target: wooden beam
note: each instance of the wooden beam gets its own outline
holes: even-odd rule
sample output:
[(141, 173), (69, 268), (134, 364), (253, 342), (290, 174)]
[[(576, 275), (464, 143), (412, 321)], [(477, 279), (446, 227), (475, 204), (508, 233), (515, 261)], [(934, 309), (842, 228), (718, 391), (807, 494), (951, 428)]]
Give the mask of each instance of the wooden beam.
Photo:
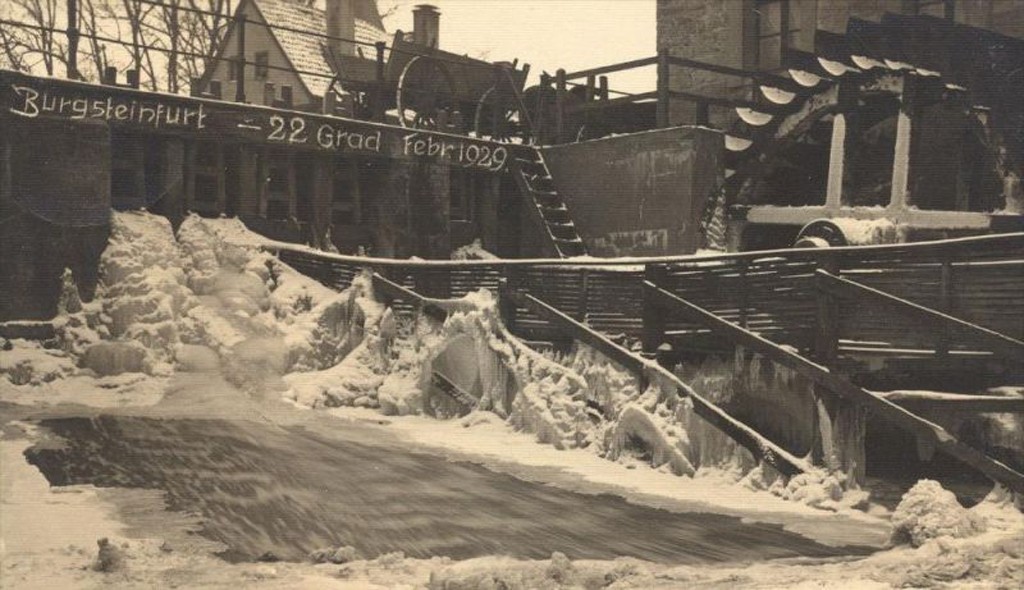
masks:
[(386, 297), (393, 299), (400, 299), (411, 303), (415, 306), (420, 308), (430, 316), (442, 321), (450, 314), (456, 312), (465, 312), (477, 309), (472, 303), (459, 299), (439, 299), (427, 297), (390, 280), (375, 272), (372, 276), (373, 287)]
[(600, 110), (620, 106), (620, 105), (658, 98), (658, 92), (648, 92), (639, 94), (620, 97), (614, 99), (577, 103), (579, 104), (567, 105), (564, 109), (566, 113), (581, 112), (595, 110)]
[(825, 207), (837, 209), (842, 206), (842, 190), (844, 171), (846, 128), (846, 117), (842, 112), (834, 115), (833, 121)]
[(884, 398), (903, 407), (919, 410), (953, 411), (987, 413), (993, 412), (1006, 413), (1024, 413), (1024, 397), (1016, 396), (974, 395), (965, 395), (945, 393), (908, 391), (879, 392)]
[(676, 313), (698, 323), (740, 345), (745, 347), (789, 368), (838, 395), (860, 404), (896, 426), (917, 435), (919, 448), (938, 449), (983, 473), (994, 481), (1005, 484), (1014, 491), (1024, 492), (1024, 475), (1004, 464), (961, 442), (940, 426), (923, 419), (877, 394), (861, 388), (826, 368), (792, 351), (723, 319), (708, 311), (646, 280), (643, 287), (652, 292), (653, 298), (665, 312)]
[(658, 100), (656, 112), (656, 126), (660, 128), (669, 127), (670, 75), (669, 61), (670, 55), (666, 47), (658, 50), (657, 73), (657, 92)]
[(577, 71), (565, 74), (567, 80), (583, 78), (590, 76), (595, 76), (622, 71), (655, 64), (658, 63), (658, 57), (652, 57), (644, 58), (583, 70)]
[(615, 362), (625, 367), (635, 375), (642, 374), (645, 382), (654, 377), (675, 387), (679, 395), (689, 398), (695, 413), (748, 450), (759, 460), (767, 463), (787, 477), (803, 473), (812, 469), (805, 461), (796, 457), (761, 435), (753, 429), (729, 415), (713, 403), (696, 393), (669, 370), (643, 359), (532, 295), (518, 291), (515, 296), (518, 303), (546, 317), (569, 335), (591, 346)]
[(1018, 340), (995, 331), (915, 303), (854, 281), (836, 276), (822, 270), (817, 270), (818, 285), (827, 292), (840, 297), (857, 299), (887, 306), (931, 326), (952, 330), (967, 339), (985, 347), (1001, 357), (1016, 363), (1024, 362), (1024, 342)]
[(593, 330), (554, 307), (539, 299), (523, 291), (513, 290), (509, 293), (513, 300), (519, 305), (533, 311), (556, 325), (569, 336), (593, 348), (608, 358), (621, 365), (639, 381), (646, 385), (647, 379), (645, 371), (648, 364), (642, 359), (628, 352), (602, 334)]
[(914, 77), (904, 74), (903, 81), (903, 90), (901, 95), (898, 115), (891, 182), (891, 190), (889, 208), (894, 209), (906, 209), (909, 204), (907, 197), (909, 185), (909, 175), (911, 152), (913, 117), (916, 110), (914, 102)]
[(431, 374), (431, 380), (432, 384), (449, 396), (461, 404), (465, 406), (471, 411), (477, 407), (479, 400), (475, 397), (458, 386), (447, 377), (435, 370)]

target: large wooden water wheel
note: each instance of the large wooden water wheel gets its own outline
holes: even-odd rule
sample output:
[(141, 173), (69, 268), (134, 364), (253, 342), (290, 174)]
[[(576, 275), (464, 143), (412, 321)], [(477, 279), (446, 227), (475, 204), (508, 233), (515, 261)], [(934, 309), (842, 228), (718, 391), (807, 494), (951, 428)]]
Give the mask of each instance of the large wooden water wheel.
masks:
[(396, 103), (400, 125), (405, 127), (437, 130), (462, 131), (464, 115), (461, 111), (454, 78), (444, 62), (425, 56), (414, 56), (405, 65), (399, 77), (397, 86)]

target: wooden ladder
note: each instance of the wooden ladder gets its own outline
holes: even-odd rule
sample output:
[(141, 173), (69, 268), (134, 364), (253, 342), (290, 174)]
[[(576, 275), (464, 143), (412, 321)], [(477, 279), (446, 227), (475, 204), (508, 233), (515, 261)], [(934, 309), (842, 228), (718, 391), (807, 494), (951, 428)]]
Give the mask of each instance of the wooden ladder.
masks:
[(517, 184), (523, 194), (528, 196), (539, 221), (543, 226), (556, 255), (562, 259), (586, 254), (586, 249), (566, 206), (553, 182), (550, 171), (540, 151), (534, 148), (529, 151), (532, 157), (513, 156), (511, 170)]

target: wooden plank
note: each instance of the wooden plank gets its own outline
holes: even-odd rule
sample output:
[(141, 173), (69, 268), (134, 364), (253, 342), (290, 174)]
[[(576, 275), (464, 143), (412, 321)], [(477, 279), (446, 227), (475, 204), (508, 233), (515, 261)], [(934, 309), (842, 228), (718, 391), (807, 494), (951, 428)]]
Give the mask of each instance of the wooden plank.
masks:
[(644, 58), (578, 71), (565, 74), (567, 80), (583, 78), (590, 76), (595, 76), (642, 67), (655, 64), (659, 61), (657, 55), (652, 57)]
[(992, 412), (1019, 413), (1024, 413), (1024, 397), (1013, 396), (938, 394), (931, 392), (902, 391), (879, 392), (880, 396), (903, 407), (921, 410), (960, 411), (986, 413)]
[(553, 320), (561, 330), (587, 344), (592, 346), (610, 359), (624, 366), (633, 373), (642, 375), (645, 384), (652, 376), (676, 386), (678, 394), (689, 397), (695, 413), (751, 452), (757, 459), (765, 462), (786, 476), (794, 476), (812, 469), (809, 465), (767, 439), (745, 424), (730, 416), (718, 407), (695, 392), (671, 372), (656, 364), (641, 358), (597, 332), (578, 322), (541, 300), (526, 293), (520, 292), (515, 295), (520, 302)]
[(822, 279), (821, 286), (826, 292), (840, 297), (865, 299), (897, 310), (901, 313), (927, 323), (933, 327), (937, 325), (952, 330), (990, 349), (1000, 356), (1012, 361), (1019, 362), (1024, 361), (1024, 342), (1015, 339), (1000, 333), (920, 305), (850, 280), (838, 277), (824, 271), (818, 271), (818, 276)]
[(864, 406), (896, 426), (917, 435), (919, 446), (925, 449), (938, 449), (983, 473), (994, 481), (1002, 483), (1015, 491), (1024, 492), (1024, 475), (1004, 464), (961, 442), (941, 427), (921, 418), (875, 393), (861, 388), (826, 368), (741, 327), (721, 319), (704, 309), (645, 280), (645, 286), (652, 294), (651, 299), (667, 312), (680, 314), (700, 322), (713, 331), (729, 339), (734, 343), (756, 352), (797, 372), (834, 393)]

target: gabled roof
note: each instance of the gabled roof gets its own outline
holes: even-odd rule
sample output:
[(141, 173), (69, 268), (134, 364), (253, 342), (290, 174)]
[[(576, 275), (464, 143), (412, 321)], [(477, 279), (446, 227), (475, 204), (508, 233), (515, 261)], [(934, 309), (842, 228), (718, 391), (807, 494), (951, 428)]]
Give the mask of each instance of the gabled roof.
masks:
[[(297, 74), (313, 96), (323, 96), (329, 88), (333, 72), (324, 57), (323, 49), (326, 39), (312, 35), (307, 35), (279, 29), (270, 29), (294, 69), (324, 75)], [(326, 20), (324, 11), (307, 5), (299, 0), (251, 0), (267, 23), (326, 35)], [(355, 0), (355, 39), (360, 42), (373, 43), (380, 41), (388, 42), (390, 38), (383, 28), (375, 0)], [(363, 46), (362, 51), (372, 58), (375, 54), (371, 49)]]

